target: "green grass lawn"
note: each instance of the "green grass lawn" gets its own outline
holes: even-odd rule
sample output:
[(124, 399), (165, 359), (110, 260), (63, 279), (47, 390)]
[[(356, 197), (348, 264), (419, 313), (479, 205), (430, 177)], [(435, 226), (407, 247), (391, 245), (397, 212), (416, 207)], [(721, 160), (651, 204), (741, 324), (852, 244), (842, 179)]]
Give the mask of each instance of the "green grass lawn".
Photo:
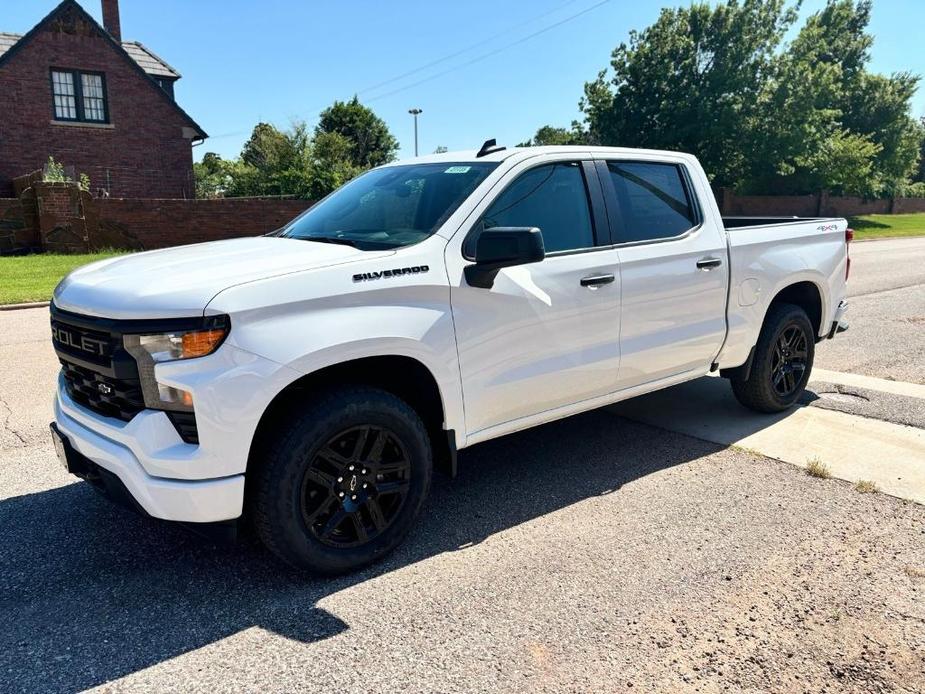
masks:
[(855, 239), (868, 239), (885, 237), (918, 236), (925, 235), (925, 213), (913, 213), (909, 214), (883, 215), (867, 215), (848, 218), (849, 227), (855, 230)]
[(50, 300), (54, 288), (61, 279), (73, 269), (91, 262), (121, 254), (118, 252), (104, 252), (95, 254), (66, 255), (44, 254), (26, 256), (0, 257), (0, 304), (7, 304)]

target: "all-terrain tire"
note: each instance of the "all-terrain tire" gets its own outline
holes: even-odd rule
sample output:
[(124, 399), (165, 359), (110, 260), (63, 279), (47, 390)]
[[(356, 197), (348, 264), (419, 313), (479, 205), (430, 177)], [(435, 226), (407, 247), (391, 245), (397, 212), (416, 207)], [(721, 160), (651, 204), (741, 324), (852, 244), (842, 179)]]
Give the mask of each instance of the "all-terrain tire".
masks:
[[(743, 405), (760, 413), (777, 413), (792, 407), (802, 395), (811, 373), (814, 358), (815, 336), (812, 325), (806, 313), (801, 307), (786, 303), (777, 303), (771, 305), (760, 332), (748, 378), (744, 378), (739, 374), (733, 375), (730, 380), (734, 396)], [(793, 341), (800, 349), (782, 349), (783, 343)]]
[(401, 543), (419, 514), (429, 491), (433, 464), (429, 438), (420, 417), (407, 403), (390, 393), (370, 387), (345, 387), (320, 394), (263, 438), (262, 449), (249, 485), (254, 485), (248, 495), (252, 520), (259, 538), (272, 553), (293, 567), (321, 574), (336, 574), (355, 570), (380, 559)]

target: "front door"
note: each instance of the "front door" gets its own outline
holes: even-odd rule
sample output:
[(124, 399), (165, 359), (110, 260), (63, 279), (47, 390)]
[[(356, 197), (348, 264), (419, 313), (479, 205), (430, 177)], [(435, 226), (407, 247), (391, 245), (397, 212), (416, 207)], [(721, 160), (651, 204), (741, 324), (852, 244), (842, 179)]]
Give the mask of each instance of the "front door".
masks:
[[(452, 308), (456, 332), (467, 425), (469, 435), (506, 423), (514, 429), (516, 420), (611, 392), (616, 388), (619, 363), (620, 287), (617, 251), (603, 247), (610, 243), (599, 182), (592, 164), (565, 160), (544, 161), (514, 168), (499, 185), (502, 191), (483, 205), (484, 210), (462, 245), (448, 244), (447, 266), (450, 271)], [(541, 262), (501, 270), (490, 290), (468, 286), (461, 272), (465, 257), (473, 257), (478, 231), (493, 227), (540, 227), (548, 256)], [(593, 210), (588, 198), (593, 196), (596, 204)]]

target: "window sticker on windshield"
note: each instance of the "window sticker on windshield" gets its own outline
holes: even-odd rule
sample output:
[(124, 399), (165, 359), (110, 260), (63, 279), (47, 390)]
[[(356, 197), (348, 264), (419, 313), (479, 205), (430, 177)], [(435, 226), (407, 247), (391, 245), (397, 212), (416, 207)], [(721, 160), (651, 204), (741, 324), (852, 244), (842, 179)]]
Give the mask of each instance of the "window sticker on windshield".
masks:
[(461, 174), (466, 173), (472, 168), (469, 166), (452, 166), (447, 168), (444, 173), (451, 174)]

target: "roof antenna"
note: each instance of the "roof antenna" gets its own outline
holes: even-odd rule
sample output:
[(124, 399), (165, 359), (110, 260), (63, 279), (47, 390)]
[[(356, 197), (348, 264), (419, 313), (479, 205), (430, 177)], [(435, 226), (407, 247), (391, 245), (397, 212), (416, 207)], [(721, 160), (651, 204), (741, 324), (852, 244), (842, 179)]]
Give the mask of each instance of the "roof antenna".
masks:
[(506, 146), (498, 146), (495, 139), (493, 138), (485, 141), (475, 157), (480, 158), (492, 153), (505, 150)]

